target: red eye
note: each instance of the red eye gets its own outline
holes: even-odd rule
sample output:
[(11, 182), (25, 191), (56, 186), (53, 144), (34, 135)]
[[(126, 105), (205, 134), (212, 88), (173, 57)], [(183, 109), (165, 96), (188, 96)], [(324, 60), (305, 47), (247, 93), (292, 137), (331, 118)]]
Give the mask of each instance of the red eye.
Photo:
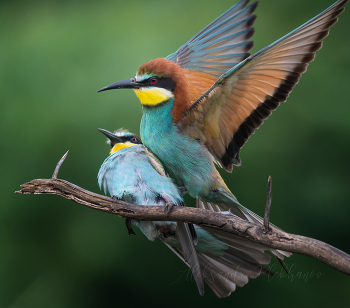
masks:
[(136, 143), (137, 143), (137, 138), (136, 137), (132, 137), (131, 140), (131, 142)]
[(151, 84), (155, 84), (158, 80), (156, 77), (152, 77), (150, 80)]

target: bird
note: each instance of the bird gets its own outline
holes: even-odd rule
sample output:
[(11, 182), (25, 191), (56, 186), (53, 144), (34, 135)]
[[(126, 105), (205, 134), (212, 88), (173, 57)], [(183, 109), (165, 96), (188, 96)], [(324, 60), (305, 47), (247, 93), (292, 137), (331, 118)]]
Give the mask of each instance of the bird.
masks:
[[(98, 130), (108, 137), (108, 142), (111, 147), (110, 155), (103, 163), (98, 174), (98, 182), (101, 189), (102, 186), (106, 194), (107, 190), (114, 199), (120, 199), (130, 203), (148, 206), (168, 205), (181, 206), (183, 203), (183, 198), (178, 188), (167, 175), (165, 170), (159, 161), (147, 148), (143, 146), (140, 137), (121, 128), (113, 133), (103, 129)], [(168, 222), (164, 221), (148, 221), (132, 220), (126, 217), (125, 221), (128, 231), (128, 235), (135, 234), (131, 226), (131, 223), (136, 225), (145, 235), (149, 239), (153, 241), (157, 239), (165, 243), (180, 245), (184, 262), (189, 265), (195, 279), (200, 294), (204, 296), (204, 284), (200, 269), (198, 258), (194, 246), (197, 241), (197, 235), (192, 224)]]
[(216, 168), (216, 164), (229, 172), (241, 164), (240, 151), (249, 138), (281, 103), (285, 101), (311, 61), (315, 58), (315, 54), (322, 46), (322, 40), (329, 34), (329, 28), (337, 22), (338, 15), (342, 13), (347, 0), (340, 0), (315, 17), (276, 41), (251, 56), (249, 52), (254, 45), (250, 39), (254, 33), (252, 26), (256, 18), (253, 13), (257, 6), (257, 2), (248, 5), (249, 0), (241, 0), (202, 30), (176, 51), (165, 58), (154, 59), (139, 66), (135, 78), (123, 80), (104, 87), (99, 92), (113, 89), (130, 88), (134, 90), (141, 103), (143, 111), (140, 127), (140, 133), (143, 143), (161, 162), (177, 185), (185, 187), (190, 196), (200, 198), (202, 207), (209, 208), (214, 204), (225, 210), (229, 210), (240, 218), (259, 223), (264, 222), (261, 218), (241, 205), (226, 185)]
[[(103, 163), (98, 174), (98, 185), (112, 196), (127, 202), (147, 206), (164, 205), (168, 202), (172, 202), (176, 205), (180, 205), (183, 201), (180, 190), (167, 175), (163, 166), (160, 162), (142, 143), (140, 137), (124, 129), (120, 129), (112, 133), (103, 129), (99, 129), (108, 139), (111, 149), (110, 154)], [(200, 274), (203, 279), (218, 297), (227, 297), (239, 286), (243, 286), (248, 282), (248, 278), (255, 278), (261, 274), (275, 275), (263, 266), (270, 263), (271, 257), (264, 250), (276, 251), (268, 247), (231, 234), (210, 228), (193, 225), (196, 236), (195, 256), (196, 264), (192, 265), (192, 274)], [(133, 219), (130, 222), (137, 226), (148, 239), (152, 241), (157, 240), (162, 242), (191, 268), (191, 265), (187, 261), (179, 233), (186, 224), (177, 222), (153, 221), (141, 221)], [(234, 215), (215, 207), (216, 211), (224, 215)], [(199, 285), (197, 280), (197, 286), (202, 288), (199, 294), (204, 295), (204, 285)], [(199, 267), (193, 269), (193, 265)]]

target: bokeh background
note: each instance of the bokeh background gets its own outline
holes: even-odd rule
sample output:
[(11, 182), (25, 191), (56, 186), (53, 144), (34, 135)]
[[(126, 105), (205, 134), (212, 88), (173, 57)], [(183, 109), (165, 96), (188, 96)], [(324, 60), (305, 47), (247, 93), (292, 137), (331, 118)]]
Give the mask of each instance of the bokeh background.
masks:
[[(138, 132), (142, 109), (135, 95), (131, 90), (96, 93), (99, 88), (116, 81), (133, 77), (139, 64), (153, 58), (167, 56), (236, 2), (235, 0), (119, 1), (102, 0), (96, 1), (0, 1), (0, 97), (1, 157), (0, 164), (1, 186), (0, 227), (0, 307), (112, 307), (129, 305), (178, 307), (182, 305), (260, 307), (303, 307), (336, 305), (346, 307), (350, 300), (350, 278), (309, 257), (294, 255), (286, 261), (292, 272), (291, 278), (286, 277), (275, 262), (274, 268), (281, 276), (273, 279), (263, 276), (252, 280), (243, 288), (239, 288), (227, 299), (218, 299), (208, 287), (205, 296), (200, 298), (195, 283), (186, 275), (187, 267), (160, 243), (150, 242), (137, 229), (137, 236), (128, 237), (123, 218), (89, 209), (57, 196), (47, 195), (14, 195), (20, 184), (36, 178), (50, 178), (60, 156), (71, 150), (58, 176), (91, 191), (100, 192), (96, 178), (100, 166), (110, 150), (97, 128), (112, 130), (122, 127)], [(270, 174), (273, 180), (273, 195), (271, 221), (288, 232), (317, 238), (350, 253), (350, 175), (350, 120), (350, 35), (350, 5), (342, 15), (304, 76), (289, 98), (250, 139), (241, 152), (243, 164), (230, 174), (222, 172), (224, 179), (241, 203), (262, 216), (265, 204), (267, 179)], [(313, 17), (332, 4), (332, 0), (307, 1), (301, 0), (261, 0), (257, 12), (254, 53)]]

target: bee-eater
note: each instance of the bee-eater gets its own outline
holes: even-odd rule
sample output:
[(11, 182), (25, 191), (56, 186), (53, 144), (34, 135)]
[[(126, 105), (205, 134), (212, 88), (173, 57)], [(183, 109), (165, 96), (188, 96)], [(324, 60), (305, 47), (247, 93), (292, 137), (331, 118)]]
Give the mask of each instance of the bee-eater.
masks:
[(216, 163), (231, 173), (233, 165), (240, 165), (240, 149), (254, 132), (280, 103), (285, 101), (299, 79), (315, 56), (315, 52), (321, 48), (323, 39), (328, 35), (330, 27), (337, 22), (337, 16), (344, 10), (343, 5), (349, 0), (340, 0), (320, 14), (280, 39), (251, 56), (248, 53), (254, 44), (249, 40), (254, 31), (251, 27), (255, 19), (252, 13), (256, 9), (257, 3), (246, 6), (249, 0), (242, 0), (202, 30), (174, 53), (165, 58), (154, 59), (140, 66), (135, 78), (120, 81), (100, 89), (102, 91), (111, 89), (130, 88), (134, 89), (143, 107), (143, 114), (140, 127), (141, 137), (144, 143), (160, 160), (176, 183), (184, 186), (192, 197), (198, 196), (205, 204), (214, 203), (242, 218), (258, 222), (263, 221), (253, 213), (242, 207), (227, 187), (213, 164)]
[[(159, 161), (147, 148), (143, 146), (140, 137), (125, 130), (121, 129), (113, 133), (103, 129), (98, 129), (109, 138), (108, 142), (111, 146), (110, 156), (105, 160), (100, 169), (98, 175), (98, 181), (101, 188), (102, 185), (106, 194), (107, 190), (113, 198), (117, 198), (130, 203), (148, 206), (163, 205), (183, 205), (183, 199), (178, 189), (167, 175), (164, 168)], [(204, 295), (204, 285), (201, 273), (198, 258), (194, 246), (198, 239), (192, 224), (168, 222), (164, 221), (144, 221), (125, 219), (129, 234), (135, 234), (131, 227), (131, 222), (139, 227), (149, 240), (153, 240), (157, 239), (167, 244), (174, 245), (174, 241), (181, 247), (181, 251), (185, 262), (189, 265), (197, 284), (200, 294)]]
[[(195, 232), (197, 239), (194, 255), (196, 263), (189, 264), (186, 255), (187, 246), (195, 247), (187, 240), (188, 231), (183, 231), (186, 224), (177, 222), (131, 220), (145, 235), (150, 241), (159, 240), (167, 246), (182, 260), (191, 268), (194, 275), (200, 275), (218, 297), (225, 297), (235, 290), (236, 286), (243, 286), (248, 282), (248, 278), (256, 278), (260, 273), (273, 274), (262, 266), (269, 263), (271, 257), (263, 251), (268, 250), (278, 255), (277, 251), (234, 235), (225, 233), (214, 229), (201, 227), (194, 225)], [(128, 202), (147, 206), (158, 205), (164, 205), (169, 201), (179, 206), (183, 201), (178, 189), (167, 175), (165, 169), (159, 161), (146, 147), (142, 145), (139, 137), (125, 130), (121, 129), (113, 133), (100, 129), (109, 139), (108, 143), (112, 146), (111, 154), (103, 163), (98, 175), (98, 181), (100, 186), (111, 195)], [(202, 296), (204, 293), (204, 286), (202, 281), (195, 277)], [(221, 212), (227, 215), (233, 215), (228, 212)], [(222, 211), (217, 206), (216, 211)]]

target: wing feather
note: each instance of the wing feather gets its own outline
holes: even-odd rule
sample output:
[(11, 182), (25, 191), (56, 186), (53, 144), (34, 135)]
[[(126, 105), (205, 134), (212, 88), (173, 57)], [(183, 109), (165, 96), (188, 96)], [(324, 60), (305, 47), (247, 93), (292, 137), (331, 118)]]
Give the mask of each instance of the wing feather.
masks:
[[(257, 6), (257, 2), (247, 6), (249, 0), (242, 0), (227, 11), (198, 33), (185, 44), (179, 48), (176, 52), (168, 56), (167, 59), (176, 62), (181, 68), (205, 72), (218, 77), (229, 69), (249, 56), (249, 50), (253, 47), (253, 43), (249, 40), (254, 33), (254, 29), (251, 27), (257, 17), (252, 14)], [(218, 62), (221, 66), (221, 71), (210, 62)]]
[[(228, 171), (232, 171), (233, 164), (240, 165), (239, 154), (240, 149), (254, 132), (281, 102), (285, 102), (293, 88), (298, 82), (301, 76), (306, 70), (308, 65), (315, 57), (315, 52), (322, 47), (322, 40), (329, 34), (329, 28), (337, 22), (337, 18), (344, 10), (343, 6), (349, 0), (339, 0), (323, 12), (298, 28), (255, 54), (249, 57), (219, 77), (215, 83), (195, 101), (178, 124), (179, 128), (186, 133), (198, 136), (207, 147), (218, 163)], [(211, 67), (203, 68), (203, 72), (223, 71), (225, 66), (220, 65), (217, 58), (208, 58), (205, 63), (212, 63)]]
[(214, 84), (218, 77), (248, 57), (250, 54), (249, 52), (253, 46), (253, 42), (249, 40), (255, 32), (252, 26), (257, 16), (252, 15), (257, 6), (257, 2), (247, 6), (249, 0), (242, 0), (227, 11), (202, 30), (181, 47), (174, 53), (165, 58), (176, 63), (184, 70), (190, 92), (190, 98), (193, 103), (206, 91)]

